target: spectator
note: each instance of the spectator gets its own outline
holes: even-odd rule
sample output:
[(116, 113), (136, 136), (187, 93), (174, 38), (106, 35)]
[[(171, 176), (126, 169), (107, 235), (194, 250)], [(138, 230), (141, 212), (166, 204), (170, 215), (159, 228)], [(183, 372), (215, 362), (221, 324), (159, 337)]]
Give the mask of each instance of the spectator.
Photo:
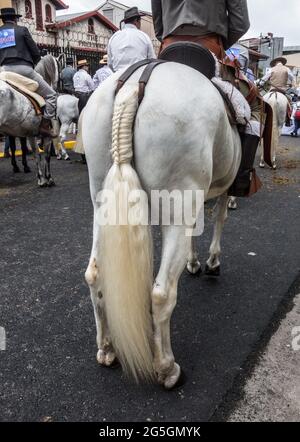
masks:
[(96, 73), (93, 78), (94, 83), (96, 88), (113, 73), (111, 69), (107, 66), (108, 61), (108, 57), (109, 56), (105, 55), (104, 56), (100, 61), (99, 63), (101, 67), (100, 68)]

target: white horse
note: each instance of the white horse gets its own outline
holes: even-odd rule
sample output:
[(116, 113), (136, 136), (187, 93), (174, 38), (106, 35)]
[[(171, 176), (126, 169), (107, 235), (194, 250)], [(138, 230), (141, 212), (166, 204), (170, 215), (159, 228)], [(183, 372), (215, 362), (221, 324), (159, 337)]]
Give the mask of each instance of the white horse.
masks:
[(37, 114), (31, 102), (21, 93), (14, 89), (5, 82), (0, 79), (0, 132), (15, 137), (28, 137), (36, 159), (37, 166), (38, 184), (40, 187), (51, 186), (54, 184), (50, 169), (50, 160), (51, 138), (45, 138), (43, 145), (45, 157), (44, 159), (37, 147), (34, 137), (38, 135), (41, 122), (42, 116)]
[[(227, 215), (228, 189), (234, 180), (240, 164), (241, 150), (240, 138), (236, 128), (230, 125), (222, 98), (209, 80), (201, 74), (187, 66), (175, 63), (166, 63), (156, 68), (148, 84), (143, 102), (138, 109), (138, 80), (143, 68), (139, 69), (126, 83), (115, 99), (115, 91), (119, 74), (115, 74), (104, 82), (94, 93), (86, 107), (83, 117), (82, 136), (89, 170), (90, 188), (94, 211), (93, 245), (89, 264), (86, 274), (94, 307), (97, 330), (98, 362), (104, 366), (110, 366), (118, 359), (126, 372), (137, 378), (155, 379), (167, 389), (173, 388), (179, 380), (181, 371), (173, 355), (170, 337), (170, 320), (177, 298), (178, 280), (186, 265), (191, 273), (196, 273), (201, 267), (190, 236), (186, 235), (186, 225), (162, 225), (162, 255), (159, 273), (153, 282), (152, 251), (152, 241), (149, 227), (140, 225), (127, 225), (101, 226), (99, 219), (99, 192), (104, 189), (114, 191), (120, 204), (118, 215), (122, 213), (126, 202), (122, 196), (122, 184), (126, 184), (130, 191), (144, 188), (149, 198), (152, 190), (204, 190), (205, 200), (218, 197), (216, 221), (207, 268), (207, 274), (219, 275), (220, 240), (222, 229)], [(148, 204), (144, 200), (141, 208), (147, 212)]]
[[(37, 165), (38, 185), (41, 187), (51, 186), (55, 184), (50, 172), (51, 146), (52, 140), (49, 138), (43, 138), (43, 153), (40, 153), (37, 145), (36, 138), (38, 136), (42, 115), (38, 115), (29, 99), (5, 82), (0, 79), (0, 132), (15, 137), (26, 137), (28, 138), (36, 160)], [(35, 69), (40, 75), (44, 76), (47, 82), (56, 89), (59, 77), (58, 64), (55, 58), (51, 55), (47, 55), (41, 59)], [(26, 161), (26, 154), (24, 154), (23, 162)]]
[[(281, 135), (282, 129), (286, 120), (286, 115), (289, 102), (286, 96), (282, 93), (274, 91), (271, 91), (264, 95), (264, 100), (272, 107), (273, 113), (272, 141), (271, 150), (272, 166), (274, 170), (277, 168), (276, 161), (276, 154), (278, 147), (279, 143), (279, 139)], [(265, 167), (263, 148), (260, 163), (260, 167)]]
[[(69, 129), (72, 123), (77, 123), (79, 117), (78, 98), (74, 96), (66, 94), (59, 94), (57, 102), (57, 119), (52, 121), (54, 131), (59, 134), (57, 138), (54, 141), (55, 150), (59, 157), (61, 151), (65, 159), (69, 159), (65, 146)], [(42, 58), (42, 59), (35, 69), (45, 80), (48, 84), (56, 90), (59, 82), (61, 65), (61, 60), (64, 55), (63, 53), (57, 58), (49, 54)]]
[(53, 121), (54, 129), (59, 135), (54, 141), (55, 150), (57, 154), (57, 158), (60, 159), (63, 157), (66, 161), (69, 157), (66, 150), (65, 143), (67, 140), (70, 129), (73, 123), (77, 124), (79, 116), (79, 110), (78, 105), (79, 99), (71, 95), (63, 94), (58, 96), (57, 105), (57, 120)]

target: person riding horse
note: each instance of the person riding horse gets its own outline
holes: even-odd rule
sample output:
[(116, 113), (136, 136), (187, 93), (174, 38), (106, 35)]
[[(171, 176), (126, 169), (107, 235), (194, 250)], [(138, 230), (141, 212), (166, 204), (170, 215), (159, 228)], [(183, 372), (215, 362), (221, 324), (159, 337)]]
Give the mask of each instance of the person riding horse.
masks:
[[(225, 52), (246, 33), (250, 26), (247, 4), (247, 0), (219, 0), (215, 3), (208, 0), (163, 0), (152, 0), (152, 9), (156, 36), (161, 42), (161, 51), (173, 43), (187, 41), (201, 45), (209, 49), (223, 64)], [(255, 179), (253, 164), (261, 133), (261, 101), (258, 96), (255, 86), (250, 84), (245, 75), (244, 76), (237, 65), (232, 68), (221, 69), (222, 79), (229, 81), (240, 89), (241, 93), (246, 97), (251, 109), (251, 120), (241, 134), (242, 148), (242, 158), (240, 170), (230, 190), (230, 195), (239, 196), (245, 196), (249, 195), (251, 180)]]
[(294, 76), (288, 67), (286, 67), (287, 59), (284, 57), (278, 57), (272, 60), (270, 64), (271, 70), (259, 81), (259, 85), (262, 86), (269, 80), (271, 86), (270, 90), (276, 90), (286, 94), (288, 90), (292, 85), (294, 80)]
[(0, 29), (0, 36), (4, 37), (0, 39), (0, 65), (4, 71), (8, 71), (16, 73), (31, 79), (37, 82), (39, 86), (36, 92), (45, 99), (46, 103), (45, 110), (40, 127), (40, 135), (47, 137), (55, 137), (51, 128), (51, 119), (55, 119), (56, 111), (57, 94), (33, 68), (41, 59), (40, 51), (26, 27), (18, 26), (16, 21), (22, 16), (16, 13), (15, 8), (2, 8), (0, 11), (0, 18), (4, 22)]

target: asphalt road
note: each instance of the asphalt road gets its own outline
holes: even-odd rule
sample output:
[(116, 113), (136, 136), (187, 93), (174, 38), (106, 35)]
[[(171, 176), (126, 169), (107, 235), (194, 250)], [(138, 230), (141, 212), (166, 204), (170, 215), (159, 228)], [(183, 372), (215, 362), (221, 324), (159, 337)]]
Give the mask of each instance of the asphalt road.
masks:
[[(92, 214), (86, 167), (80, 164), (53, 161), (53, 173), (58, 186), (50, 189), (37, 189), (33, 175), (13, 175), (8, 160), (0, 160), (0, 224), (1, 228), (0, 269), (1, 284), (0, 303), (0, 326), (5, 328), (7, 336), (7, 350), (0, 352), (0, 420), (5, 421), (173, 421), (205, 421), (215, 418), (235, 387), (237, 380), (247, 376), (246, 363), (264, 337), (272, 318), (279, 314), (293, 283), (299, 274), (300, 242), (299, 216), (300, 192), (300, 141), (284, 136), (279, 154), (279, 168), (276, 172), (266, 169), (260, 173), (265, 185), (263, 190), (252, 198), (239, 201), (239, 210), (230, 214), (224, 233), (221, 277), (217, 280), (203, 276), (192, 277), (184, 272), (180, 282), (178, 304), (172, 322), (173, 348), (177, 359), (186, 373), (187, 381), (183, 387), (172, 392), (165, 392), (159, 386), (135, 385), (124, 378), (120, 369), (104, 369), (97, 365), (94, 318), (88, 289), (84, 281), (84, 273), (88, 262), (92, 238)], [(201, 258), (205, 262), (212, 232), (211, 207), (210, 203), (207, 207), (206, 232), (197, 242)], [(159, 259), (160, 239), (155, 231), (156, 265)]]

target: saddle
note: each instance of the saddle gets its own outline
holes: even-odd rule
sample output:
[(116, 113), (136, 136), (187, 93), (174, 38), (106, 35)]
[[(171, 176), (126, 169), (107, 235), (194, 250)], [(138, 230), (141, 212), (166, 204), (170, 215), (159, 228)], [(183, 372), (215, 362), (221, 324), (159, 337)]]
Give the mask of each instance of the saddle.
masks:
[(0, 74), (0, 79), (10, 85), (14, 89), (26, 97), (32, 104), (35, 110), (37, 115), (42, 115), (42, 109), (46, 103), (43, 97), (39, 96), (36, 92), (39, 86), (37, 82), (33, 80), (13, 72), (6, 71), (2, 71)]

